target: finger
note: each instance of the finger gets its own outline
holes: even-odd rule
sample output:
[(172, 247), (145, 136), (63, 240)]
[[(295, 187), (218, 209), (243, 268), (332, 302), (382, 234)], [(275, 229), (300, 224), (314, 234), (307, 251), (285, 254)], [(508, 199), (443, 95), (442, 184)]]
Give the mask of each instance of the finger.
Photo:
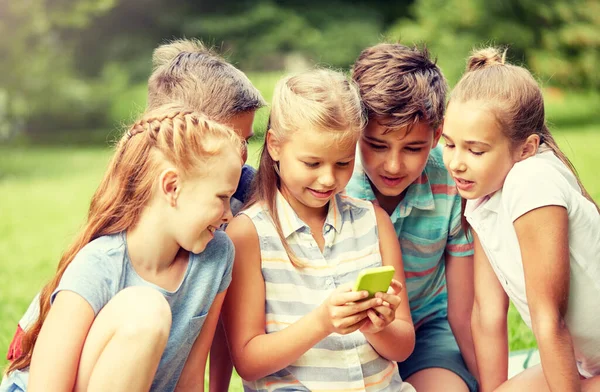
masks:
[(369, 320), (365, 312), (365, 318), (362, 320), (339, 331), (338, 333), (345, 335), (356, 331), (357, 330), (358, 330), (364, 326), (368, 323), (369, 323)]
[(364, 320), (368, 317), (366, 309), (365, 311), (359, 312), (346, 317), (342, 317), (335, 321), (334, 322), (334, 326), (339, 330), (344, 330)]
[(331, 297), (331, 303), (336, 306), (340, 306), (352, 302), (359, 302), (368, 298), (369, 293), (365, 290), (360, 291), (343, 291), (335, 292)]
[(386, 324), (384, 319), (380, 318), (378, 314), (373, 310), (372, 309), (367, 312), (368, 316), (369, 319), (374, 326), (378, 329), (382, 329)]
[(383, 306), (373, 308), (374, 312), (375, 311), (382, 317), (387, 320), (391, 319), (395, 319), (395, 310), (388, 307)]
[(404, 288), (403, 284), (399, 281), (393, 278), (387, 292), (390, 293), (390, 289), (393, 293), (398, 294), (404, 289)]
[(390, 303), (390, 307), (394, 308), (394, 309), (398, 307), (402, 301), (402, 297), (396, 294), (384, 293), (377, 293), (375, 298), (379, 298), (383, 300), (382, 301)]
[(371, 308), (383, 305), (383, 300), (379, 298), (372, 298), (358, 302), (353, 302), (347, 303), (342, 306), (340, 306), (336, 310), (341, 317), (347, 317), (354, 314), (365, 311)]

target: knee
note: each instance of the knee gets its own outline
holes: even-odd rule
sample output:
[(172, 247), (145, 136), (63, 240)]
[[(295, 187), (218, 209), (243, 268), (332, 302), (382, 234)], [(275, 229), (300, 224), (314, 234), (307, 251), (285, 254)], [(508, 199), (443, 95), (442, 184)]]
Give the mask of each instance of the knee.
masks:
[(156, 290), (148, 287), (129, 287), (119, 292), (113, 299), (116, 305), (122, 308), (120, 313), (122, 318), (117, 329), (116, 334), (123, 336), (130, 340), (138, 340), (151, 341), (155, 343), (166, 343), (170, 332), (172, 317), (170, 306), (162, 294)]

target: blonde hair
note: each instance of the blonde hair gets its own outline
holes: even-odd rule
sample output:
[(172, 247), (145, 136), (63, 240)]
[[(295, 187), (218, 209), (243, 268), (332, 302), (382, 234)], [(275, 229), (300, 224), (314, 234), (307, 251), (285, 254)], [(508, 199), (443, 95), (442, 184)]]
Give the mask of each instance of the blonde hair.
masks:
[(494, 116), (502, 131), (509, 139), (513, 147), (520, 145), (530, 136), (534, 134), (540, 136), (540, 143), (546, 144), (554, 153), (574, 174), (584, 196), (598, 207), (582, 184), (573, 165), (564, 153), (560, 150), (547, 125), (545, 113), (543, 97), (541, 89), (529, 71), (522, 67), (509, 64), (505, 61), (506, 51), (502, 51), (497, 48), (491, 47), (475, 51), (468, 60), (466, 72), (455, 87), (451, 94), (450, 102), (465, 102), (474, 100), (483, 101)]
[(240, 165), (243, 145), (241, 138), (230, 128), (216, 123), (195, 112), (177, 106), (169, 105), (146, 113), (124, 133), (117, 145), (116, 150), (105, 174), (91, 201), (86, 223), (74, 240), (61, 257), (55, 276), (42, 290), (40, 296), (40, 313), (38, 318), (22, 339), (22, 354), (9, 365), (8, 372), (29, 366), (36, 341), (44, 321), (50, 309), (50, 295), (57, 287), (66, 269), (80, 250), (87, 244), (98, 237), (125, 231), (137, 223), (144, 208), (152, 197), (153, 184), (165, 160), (177, 167), (184, 178), (202, 172), (210, 161), (218, 158), (223, 151), (238, 151), (240, 158)]
[(179, 102), (184, 106), (201, 113), (213, 120), (221, 122), (239, 114), (256, 110), (264, 106), (265, 102), (257, 88), (253, 86), (247, 76), (214, 52), (203, 45), (201, 41), (190, 39), (172, 41), (158, 47), (153, 53), (153, 72), (148, 81), (148, 110), (173, 102)]
[[(355, 144), (366, 123), (366, 119), (357, 86), (340, 72), (324, 69), (316, 69), (296, 75), (283, 78), (275, 86), (268, 128), (272, 133), (272, 137), (280, 145), (286, 142), (293, 133), (301, 129), (327, 133), (331, 138), (332, 143), (338, 146)], [(252, 196), (249, 204), (264, 201), (285, 249), (293, 264), (299, 267), (304, 266), (293, 253), (283, 234), (276, 206), (276, 197), (280, 182), (277, 165), (268, 152), (267, 138), (265, 138), (258, 169), (253, 186)]]

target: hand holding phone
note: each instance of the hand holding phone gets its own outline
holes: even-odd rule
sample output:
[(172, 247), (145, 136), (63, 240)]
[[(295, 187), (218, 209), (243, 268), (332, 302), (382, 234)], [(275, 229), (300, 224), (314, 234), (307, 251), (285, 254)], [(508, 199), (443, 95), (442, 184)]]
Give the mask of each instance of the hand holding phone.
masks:
[(386, 293), (392, 281), (395, 271), (394, 266), (383, 266), (363, 270), (358, 276), (353, 289), (355, 291), (367, 290), (369, 294), (369, 298), (371, 298), (378, 292)]

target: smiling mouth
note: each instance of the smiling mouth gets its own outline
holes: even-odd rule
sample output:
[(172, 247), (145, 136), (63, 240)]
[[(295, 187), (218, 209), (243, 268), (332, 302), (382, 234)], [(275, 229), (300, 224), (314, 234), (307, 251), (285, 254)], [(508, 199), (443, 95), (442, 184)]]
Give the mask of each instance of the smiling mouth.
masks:
[(325, 191), (316, 190), (311, 188), (307, 188), (316, 196), (321, 197), (327, 197), (331, 195), (334, 191), (334, 189), (329, 190)]
[(390, 177), (382, 175), (381, 176), (381, 177), (384, 183), (389, 186), (393, 186), (397, 185), (402, 182), (402, 180), (406, 177)]
[(475, 181), (471, 181), (458, 178), (455, 178), (455, 181), (460, 184), (463, 185), (467, 185), (475, 183), (473, 182)]

